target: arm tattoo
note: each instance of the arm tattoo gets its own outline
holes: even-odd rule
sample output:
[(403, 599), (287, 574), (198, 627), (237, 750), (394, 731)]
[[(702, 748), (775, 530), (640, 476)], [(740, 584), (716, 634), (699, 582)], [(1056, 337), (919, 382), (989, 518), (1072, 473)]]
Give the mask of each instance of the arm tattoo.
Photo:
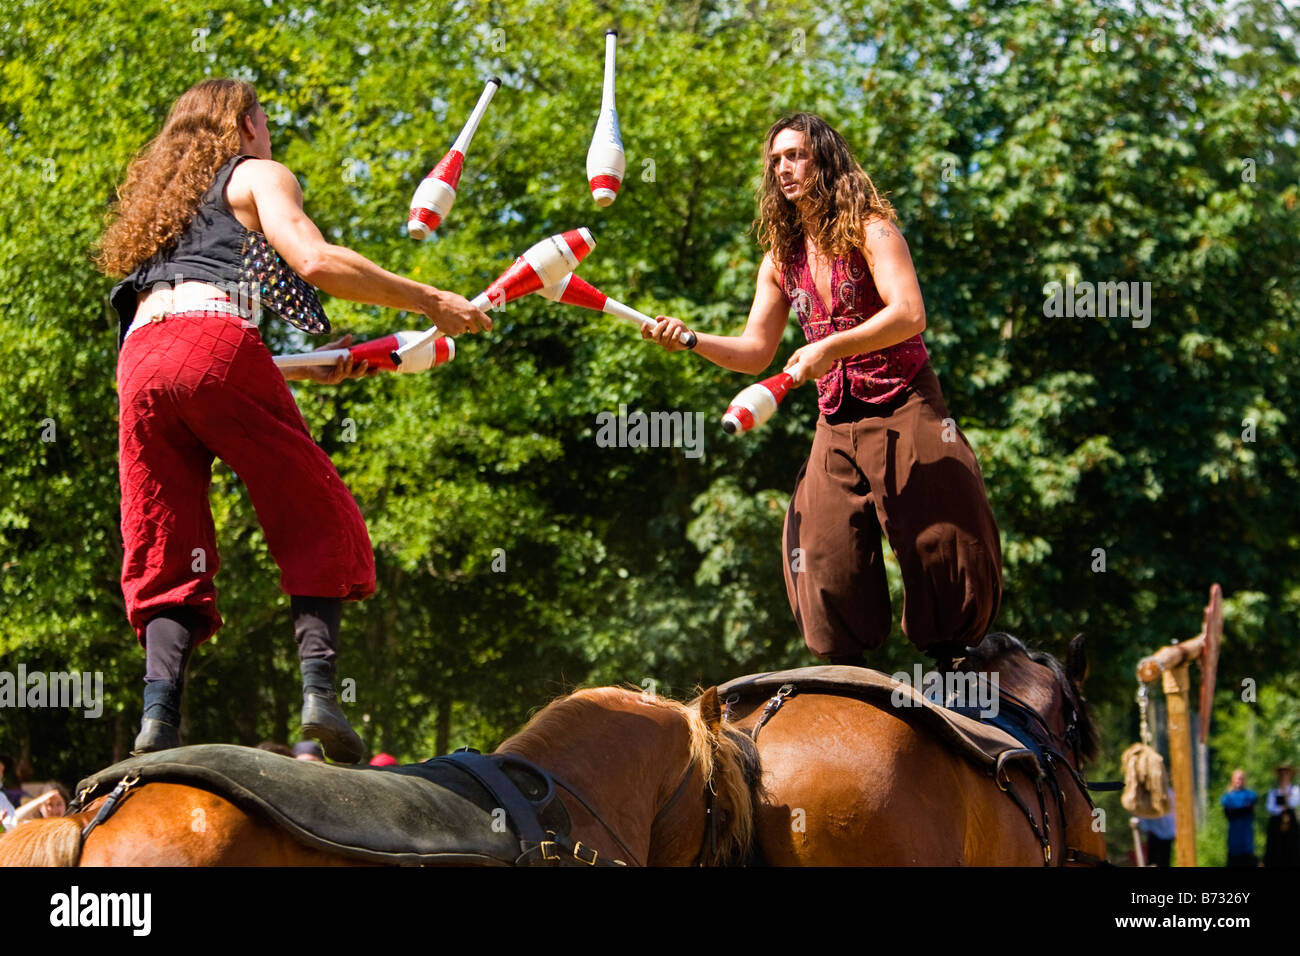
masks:
[(877, 237), (884, 239), (890, 238), (893, 234), (892, 228), (883, 225), (877, 229), (875, 233)]

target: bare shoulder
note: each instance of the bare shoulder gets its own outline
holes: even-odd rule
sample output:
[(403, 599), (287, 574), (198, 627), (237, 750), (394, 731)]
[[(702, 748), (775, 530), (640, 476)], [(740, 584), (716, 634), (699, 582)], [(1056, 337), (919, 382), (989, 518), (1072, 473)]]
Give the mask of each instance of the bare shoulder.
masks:
[(769, 252), (764, 255), (758, 271), (757, 283), (760, 290), (766, 289), (784, 294), (783, 287), (782, 273), (776, 264), (773, 255)]
[(290, 186), (298, 188), (297, 179), (288, 167), (274, 160), (253, 158), (241, 162), (235, 169), (231, 177), (232, 188), (237, 185), (249, 188), (264, 186)]
[(249, 159), (240, 163), (233, 172), (227, 186), (226, 197), (235, 216), (247, 229), (265, 232), (262, 216), (266, 212), (273, 216), (289, 214), (302, 206), (302, 191), (296, 178), (286, 166), (273, 160)]
[(867, 220), (865, 228), (865, 234), (868, 245), (872, 245), (876, 243), (900, 243), (906, 246), (906, 241), (899, 226), (884, 216), (874, 216)]

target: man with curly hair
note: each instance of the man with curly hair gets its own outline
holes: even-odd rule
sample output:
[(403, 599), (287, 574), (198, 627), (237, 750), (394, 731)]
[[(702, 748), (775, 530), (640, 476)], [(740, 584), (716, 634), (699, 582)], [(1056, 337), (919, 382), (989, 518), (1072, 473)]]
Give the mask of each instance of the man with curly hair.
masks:
[[(800, 363), (804, 379), (817, 380), (820, 415), (811, 454), (797, 476), (785, 523), (784, 569), (790, 605), (809, 649), (833, 663), (865, 665), (864, 652), (881, 647), (891, 629), (892, 617), (881, 543), (882, 528), (898, 560), (904, 585), (903, 632), (945, 668), (982, 640), (997, 611), (1002, 590), (999, 536), (974, 453), (951, 417), (921, 336), (926, 324), (924, 304), (910, 254), (891, 207), (853, 157), (844, 139), (819, 116), (800, 112), (776, 122), (766, 136), (758, 229), (765, 252), (748, 321), (740, 336), (697, 334), (696, 352), (724, 368), (757, 375), (772, 362), (792, 307), (809, 343), (791, 354), (785, 368)], [(680, 349), (684, 323), (662, 316), (656, 328), (642, 333), (670, 350)]]
[[(331, 384), (366, 373), (366, 364), (341, 358), (332, 368), (279, 372), (261, 339), (249, 304), (255, 300), (306, 332), (330, 330), (315, 288), (340, 297), (426, 315), (449, 335), (491, 328), (488, 317), (460, 296), (394, 275), (349, 249), (328, 243), (303, 210), (300, 187), (290, 170), (273, 160), (267, 116), (249, 83), (220, 78), (199, 83), (177, 99), (161, 132), (133, 159), (96, 259), (103, 272), (123, 277), (110, 296), (119, 316), (121, 348), (117, 367), (123, 564), (122, 583), (128, 617), (146, 653), (143, 721), (132, 752), (145, 753), (179, 745), (180, 703), (188, 655), (222, 626), (213, 581), (219, 565), (208, 493), (214, 456), (228, 463), (246, 485), (290, 601), (303, 681), (303, 734), (320, 739), (327, 757), (355, 764), (365, 747), (344, 716), (334, 694), (342, 602), (367, 598), (375, 589), (374, 557), (363, 517), (326, 453), (314, 441), (284, 381), (287, 376)], [(349, 344), (348, 336), (324, 348)]]

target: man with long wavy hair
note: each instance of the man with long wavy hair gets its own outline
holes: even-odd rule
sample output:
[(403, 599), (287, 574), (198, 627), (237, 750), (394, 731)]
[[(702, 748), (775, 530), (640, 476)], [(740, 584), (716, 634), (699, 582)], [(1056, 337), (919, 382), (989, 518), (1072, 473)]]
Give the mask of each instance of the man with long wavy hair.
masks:
[[(124, 549), (122, 583), (128, 617), (146, 653), (143, 721), (132, 752), (143, 753), (179, 745), (180, 703), (188, 655), (222, 626), (213, 581), (219, 565), (208, 493), (214, 455), (230, 465), (247, 487), (291, 605), (302, 674), (304, 735), (320, 738), (327, 756), (342, 762), (358, 762), (365, 748), (339, 708), (334, 689), (342, 601), (365, 599), (376, 589), (373, 553), (362, 514), (324, 451), (315, 444), (284, 380), (294, 376), (331, 384), (366, 373), (366, 364), (340, 359), (333, 368), (280, 373), (259, 336), (251, 303), (258, 302), (306, 332), (327, 332), (330, 326), (314, 289), (347, 299), (425, 314), (448, 335), (491, 328), (489, 318), (461, 297), (387, 272), (350, 249), (328, 243), (303, 210), (300, 187), (290, 170), (273, 160), (267, 116), (250, 84), (220, 78), (201, 82), (177, 99), (162, 130), (132, 161), (96, 258), (103, 272), (124, 278), (110, 294), (120, 319), (119, 360), (121, 521)], [(323, 348), (348, 345), (348, 336)]]
[[(920, 334), (926, 327), (924, 304), (910, 254), (891, 207), (853, 157), (844, 139), (820, 117), (802, 112), (775, 122), (765, 138), (758, 232), (765, 252), (748, 321), (740, 336), (697, 334), (696, 352), (724, 368), (757, 375), (772, 362), (792, 307), (809, 343), (791, 354), (786, 369), (799, 362), (805, 379), (817, 380), (820, 415), (811, 452), (797, 478), (786, 517), (784, 567), (790, 604), (809, 649), (834, 663), (865, 665), (864, 651), (880, 648), (891, 629), (892, 617), (880, 536), (882, 527), (900, 564), (904, 589), (903, 631), (911, 641), (946, 667), (983, 638), (998, 609), (1001, 590), (1000, 540), (974, 454), (950, 416)], [(670, 350), (681, 349), (682, 321), (662, 316), (656, 328), (642, 333)]]

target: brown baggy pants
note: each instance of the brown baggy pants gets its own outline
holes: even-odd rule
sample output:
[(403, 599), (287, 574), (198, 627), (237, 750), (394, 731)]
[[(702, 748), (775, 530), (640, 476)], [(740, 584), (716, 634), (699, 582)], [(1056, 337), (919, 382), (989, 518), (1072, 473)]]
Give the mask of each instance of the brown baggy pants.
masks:
[(784, 573), (792, 609), (808, 647), (820, 657), (849, 656), (882, 646), (891, 628), (892, 616), (880, 536), (882, 527), (900, 564), (904, 591), (902, 631), (921, 650), (944, 644), (978, 645), (997, 613), (1001, 595), (1000, 536), (987, 500), (983, 479), (971, 448), (950, 417), (934, 372), (927, 362), (897, 401), (875, 414), (863, 405), (864, 417), (836, 423), (820, 416), (810, 455), (798, 476), (785, 521)]

